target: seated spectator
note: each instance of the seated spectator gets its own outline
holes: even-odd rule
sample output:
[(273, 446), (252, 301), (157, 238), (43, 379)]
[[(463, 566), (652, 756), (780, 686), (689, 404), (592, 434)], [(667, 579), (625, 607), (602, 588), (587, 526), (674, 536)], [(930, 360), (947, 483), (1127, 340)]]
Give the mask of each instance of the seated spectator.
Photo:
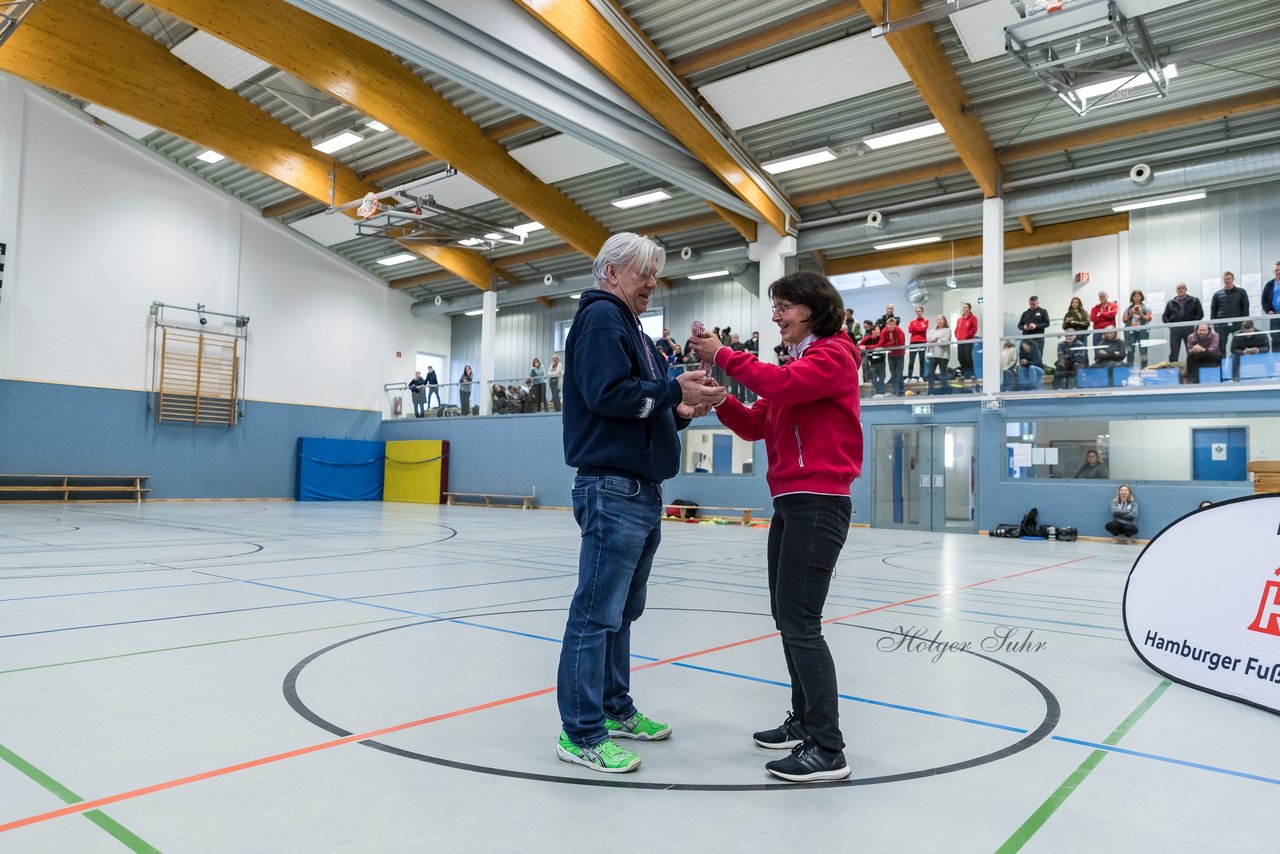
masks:
[(1003, 339), (1001, 355), (1001, 391), (1016, 391), (1018, 386), (1016, 371), (1018, 359), (1018, 353), (1011, 339)]
[(1104, 527), (1112, 536), (1116, 543), (1132, 542), (1134, 536), (1137, 532), (1138, 505), (1130, 487), (1122, 483), (1110, 505), (1111, 520)]
[(1024, 339), (1021, 343), (1018, 357), (1017, 382), (1019, 390), (1033, 390), (1039, 388), (1045, 373), (1041, 353), (1040, 341), (1033, 339)]
[(1092, 449), (1086, 452), (1084, 462), (1077, 472), (1074, 477), (1084, 479), (1109, 479), (1109, 473), (1107, 465), (1103, 463), (1098, 452)]
[(1078, 369), (1087, 365), (1087, 345), (1074, 334), (1067, 334), (1059, 343), (1057, 347), (1057, 357), (1054, 364), (1053, 389), (1066, 389), (1075, 387), (1076, 373)]
[(1202, 500), (1199, 504), (1197, 509), (1203, 509), (1212, 506), (1212, 502), (1208, 500)]
[(1104, 332), (1095, 352), (1094, 360), (1096, 364), (1112, 366), (1126, 361), (1127, 355), (1124, 343), (1114, 331)]
[(1252, 355), (1270, 352), (1271, 346), (1270, 335), (1256, 329), (1253, 321), (1246, 320), (1242, 322), (1240, 329), (1232, 336), (1230, 347), (1233, 358), (1232, 363), (1232, 379), (1238, 381), (1240, 377), (1241, 356)]
[(1186, 338), (1187, 352), (1186, 370), (1188, 383), (1200, 383), (1200, 371), (1203, 366), (1220, 367), (1222, 356), (1219, 334), (1206, 323), (1196, 325), (1194, 332)]
[(495, 383), (492, 388), (491, 396), (492, 398), (492, 408), (493, 414), (506, 414), (510, 408), (510, 403), (507, 397), (506, 391), (500, 383)]

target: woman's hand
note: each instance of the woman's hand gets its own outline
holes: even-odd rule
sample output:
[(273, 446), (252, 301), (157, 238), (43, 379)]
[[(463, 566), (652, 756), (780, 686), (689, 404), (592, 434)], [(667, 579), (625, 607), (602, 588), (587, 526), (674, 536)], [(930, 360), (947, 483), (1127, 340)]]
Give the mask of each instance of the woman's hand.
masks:
[(700, 336), (689, 338), (689, 348), (697, 357), (700, 361), (709, 362), (714, 362), (715, 354), (723, 345), (719, 340), (710, 333), (704, 333)]

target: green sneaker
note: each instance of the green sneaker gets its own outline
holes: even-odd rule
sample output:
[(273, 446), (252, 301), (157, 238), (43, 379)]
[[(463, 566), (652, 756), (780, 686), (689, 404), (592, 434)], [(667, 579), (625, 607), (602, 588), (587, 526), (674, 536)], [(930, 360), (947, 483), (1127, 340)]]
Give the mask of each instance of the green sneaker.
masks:
[(560, 734), (557, 750), (558, 758), (563, 761), (583, 765), (593, 770), (605, 773), (625, 773), (637, 769), (641, 763), (640, 757), (634, 753), (607, 740), (591, 748), (582, 748), (571, 742), (563, 730)]
[(661, 740), (670, 736), (672, 731), (670, 726), (652, 720), (643, 714), (637, 711), (625, 721), (619, 721), (605, 716), (605, 726), (611, 737), (629, 738), (646, 741)]

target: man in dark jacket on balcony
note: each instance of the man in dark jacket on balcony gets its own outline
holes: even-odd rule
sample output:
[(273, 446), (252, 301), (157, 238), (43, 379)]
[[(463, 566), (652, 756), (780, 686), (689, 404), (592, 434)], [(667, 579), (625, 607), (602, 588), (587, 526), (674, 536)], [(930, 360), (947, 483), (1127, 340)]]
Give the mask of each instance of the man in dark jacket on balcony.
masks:
[(1179, 282), (1176, 287), (1176, 297), (1167, 302), (1162, 314), (1162, 322), (1168, 324), (1187, 324), (1169, 327), (1170, 362), (1178, 362), (1181, 351), (1181, 347), (1194, 328), (1194, 322), (1201, 320), (1204, 315), (1201, 302), (1197, 297), (1189, 296), (1186, 282)]
[[(1247, 317), (1250, 312), (1249, 296), (1243, 289), (1236, 286), (1234, 274), (1228, 271), (1223, 273), (1223, 288), (1215, 293), (1211, 301), (1210, 319), (1215, 320), (1226, 318)], [(1220, 342), (1226, 342), (1231, 334), (1239, 329), (1239, 323), (1224, 323), (1215, 325)]]

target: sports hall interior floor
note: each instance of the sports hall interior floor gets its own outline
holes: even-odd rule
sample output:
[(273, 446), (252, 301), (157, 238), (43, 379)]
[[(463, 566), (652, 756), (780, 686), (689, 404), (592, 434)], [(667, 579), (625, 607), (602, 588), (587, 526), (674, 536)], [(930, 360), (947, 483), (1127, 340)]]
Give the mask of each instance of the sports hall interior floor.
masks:
[[(1137, 547), (1088, 542), (1035, 542), (854, 528), (850, 533), (828, 601), (826, 631), (838, 665), (850, 781), (798, 786), (767, 777), (762, 764), (779, 754), (754, 747), (749, 733), (782, 722), (790, 696), (779, 641), (772, 634), (763, 566), (765, 528), (666, 523), (644, 617), (635, 625), (633, 693), (641, 709), (675, 728), (667, 742), (630, 744), (644, 759), (636, 774), (604, 775), (557, 761), (554, 684), (559, 640), (576, 573), (577, 531), (571, 513), (368, 503), (233, 502), (0, 506), (0, 852), (388, 852), (415, 851), (628, 852), (861, 851), (998, 852), (1267, 850), (1280, 791), (1280, 717), (1163, 681), (1136, 658), (1124, 636), (1119, 603)], [(983, 651), (1008, 627), (1026, 648)], [(936, 637), (948, 650), (920, 649)]]

